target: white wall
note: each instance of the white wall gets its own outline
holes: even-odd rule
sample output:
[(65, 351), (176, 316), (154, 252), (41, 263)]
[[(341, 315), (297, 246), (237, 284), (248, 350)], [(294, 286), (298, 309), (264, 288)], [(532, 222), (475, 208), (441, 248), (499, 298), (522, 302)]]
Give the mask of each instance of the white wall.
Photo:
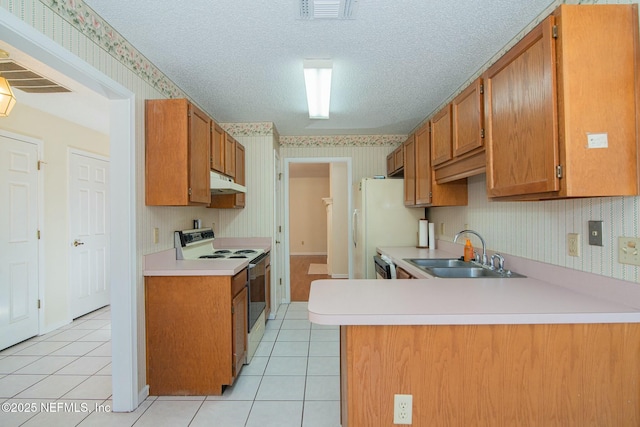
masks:
[(289, 201), (290, 255), (327, 255), (327, 216), (325, 204), (322, 199), (330, 196), (329, 177), (291, 177), (289, 181)]
[(0, 119), (0, 129), (5, 130), (43, 140), (44, 182), (44, 223), (41, 230), (44, 243), (44, 303), (43, 310), (45, 331), (55, 328), (69, 321), (69, 265), (68, 250), (69, 246), (68, 233), (68, 148), (75, 148), (105, 156), (109, 156), (109, 136), (64, 120), (24, 105), (18, 102), (8, 117)]

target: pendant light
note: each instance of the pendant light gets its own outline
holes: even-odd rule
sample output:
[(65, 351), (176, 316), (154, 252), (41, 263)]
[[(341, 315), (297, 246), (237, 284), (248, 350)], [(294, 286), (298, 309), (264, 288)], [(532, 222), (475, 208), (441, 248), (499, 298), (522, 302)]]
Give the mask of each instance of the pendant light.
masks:
[(0, 117), (7, 117), (10, 113), (15, 104), (16, 100), (15, 96), (11, 88), (7, 79), (3, 77), (0, 77)]

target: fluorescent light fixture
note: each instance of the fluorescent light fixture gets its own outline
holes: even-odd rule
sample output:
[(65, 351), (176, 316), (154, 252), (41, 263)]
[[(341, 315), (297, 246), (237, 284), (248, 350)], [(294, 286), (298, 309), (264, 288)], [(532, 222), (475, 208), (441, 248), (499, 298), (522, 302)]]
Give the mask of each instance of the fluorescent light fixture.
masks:
[(0, 117), (7, 117), (15, 104), (16, 100), (15, 96), (10, 86), (8, 81), (4, 77), (0, 77)]
[(332, 69), (332, 60), (304, 60), (304, 73), (306, 90), (309, 114), (309, 118), (314, 119), (328, 119), (329, 115)]

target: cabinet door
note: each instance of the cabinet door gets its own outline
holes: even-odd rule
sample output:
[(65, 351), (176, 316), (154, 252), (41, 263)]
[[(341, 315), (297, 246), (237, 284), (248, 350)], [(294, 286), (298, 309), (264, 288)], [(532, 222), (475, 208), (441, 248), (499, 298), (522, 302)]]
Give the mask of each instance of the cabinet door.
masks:
[(224, 131), (217, 123), (213, 122), (211, 130), (211, 169), (217, 172), (224, 174), (225, 172), (224, 166), (225, 154), (225, 138), (226, 134)]
[(485, 95), (487, 169), (488, 196), (495, 197), (550, 192), (559, 190), (559, 181), (556, 175), (556, 167), (559, 163), (557, 110), (555, 45), (552, 37), (553, 15), (541, 23), (487, 70), (484, 76)]
[(404, 157), (404, 204), (407, 206), (414, 206), (416, 202), (415, 195), (415, 152), (415, 135), (411, 134), (403, 145)]
[(236, 143), (235, 139), (228, 134), (226, 134), (225, 137), (224, 149), (225, 153), (225, 158), (224, 173), (229, 176), (235, 178), (236, 170), (236, 152), (235, 145)]
[(457, 157), (476, 149), (481, 149), (483, 145), (482, 131), (483, 125), (483, 110), (482, 79), (479, 78), (452, 101), (453, 152), (453, 156)]
[(433, 167), (452, 159), (452, 132), (451, 127), (452, 121), (451, 108), (451, 104), (449, 104), (435, 115), (431, 120), (431, 138), (432, 150), (431, 154)]
[(392, 175), (395, 170), (394, 161), (394, 154), (393, 152), (389, 154), (386, 159), (387, 163), (387, 176), (388, 176)]
[(431, 155), (430, 146), (429, 124), (425, 124), (416, 134), (415, 143), (415, 161), (416, 167), (415, 172), (416, 180), (415, 201), (416, 205), (423, 205), (431, 203), (432, 181)]
[(195, 203), (209, 203), (211, 198), (210, 185), (210, 119), (206, 114), (192, 104), (189, 104), (189, 190), (190, 202)]
[(232, 304), (232, 351), (233, 355), (232, 364), (232, 376), (236, 378), (246, 360), (248, 321), (248, 301), (247, 288), (243, 287), (241, 291), (233, 297)]
[(394, 159), (394, 170), (397, 170), (404, 167), (404, 153), (402, 147), (398, 147), (393, 153)]
[(400, 267), (397, 267), (396, 265), (396, 275), (397, 279), (415, 279), (415, 277), (413, 276), (408, 272)]

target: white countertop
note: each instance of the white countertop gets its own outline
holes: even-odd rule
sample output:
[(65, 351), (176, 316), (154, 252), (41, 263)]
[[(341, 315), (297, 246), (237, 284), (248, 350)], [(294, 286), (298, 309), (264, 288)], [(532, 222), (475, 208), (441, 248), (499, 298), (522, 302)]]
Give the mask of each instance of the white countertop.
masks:
[[(485, 278), (461, 279), (355, 280), (319, 280), (312, 283), (308, 308), (310, 321), (320, 324), (335, 325), (425, 325), (492, 324), (591, 323), (640, 322), (640, 310), (631, 306), (601, 298), (530, 277), (505, 279)], [(403, 258), (451, 258), (457, 255), (445, 251), (413, 248), (378, 248), (381, 252), (391, 257), (394, 262), (417, 277), (430, 277), (425, 273), (405, 262)]]
[[(233, 276), (241, 271), (249, 265), (249, 259), (208, 259), (186, 260), (177, 260), (175, 249), (168, 249), (168, 250), (157, 252), (144, 256), (143, 276)], [(220, 248), (223, 245), (228, 248), (239, 248), (250, 247), (256, 249), (262, 249), (269, 253), (271, 248), (270, 244), (271, 238), (217, 238), (216, 242)]]

